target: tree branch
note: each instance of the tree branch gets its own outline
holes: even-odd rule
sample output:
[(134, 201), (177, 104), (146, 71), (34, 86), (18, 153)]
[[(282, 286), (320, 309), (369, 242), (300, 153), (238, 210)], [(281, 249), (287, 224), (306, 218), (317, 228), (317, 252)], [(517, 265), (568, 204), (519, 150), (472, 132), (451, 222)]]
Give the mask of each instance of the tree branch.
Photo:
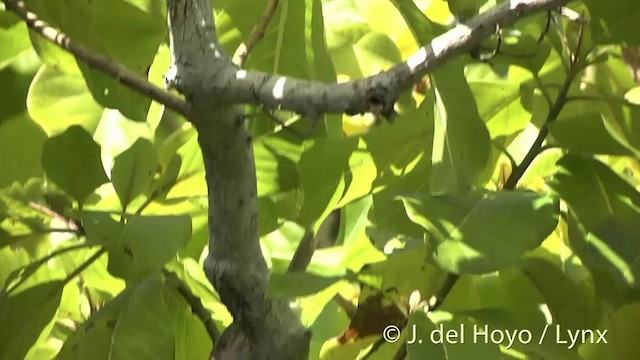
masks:
[(124, 85), (164, 105), (168, 108), (182, 115), (186, 114), (186, 103), (178, 97), (156, 86), (137, 74), (113, 60), (101, 55), (90, 49), (73, 41), (68, 35), (52, 27), (44, 21), (38, 19), (37, 15), (29, 11), (24, 1), (10, 0), (0, 0), (5, 3), (6, 9), (14, 13), (23, 20), (24, 20), (27, 26), (44, 38), (72, 54), (92, 67), (116, 79)]
[(212, 355), (217, 359), (305, 359), (308, 353), (310, 334), (302, 325), (298, 316), (289, 306), (287, 299), (270, 299), (266, 297), (269, 272), (261, 251), (258, 228), (257, 184), (252, 139), (245, 126), (243, 107), (224, 101), (223, 95), (211, 93), (211, 86), (220, 82), (220, 75), (231, 69), (238, 70), (237, 66), (231, 63), (218, 42), (210, 0), (168, 0), (168, 17), (172, 56), (169, 80), (191, 102), (186, 118), (196, 126), (205, 166), (209, 205), (209, 253), (204, 263), (205, 272), (221, 299), (234, 318), (234, 322), (222, 333)]
[(242, 68), (249, 54), (255, 46), (264, 36), (266, 29), (274, 16), (279, 2), (279, 0), (268, 0), (267, 6), (264, 12), (252, 30), (247, 40), (239, 45), (234, 54), (233, 62)]
[(329, 112), (355, 114), (368, 112), (376, 108), (382, 107), (381, 115), (389, 119), (394, 115), (393, 107), (401, 92), (410, 88), (412, 84), (421, 79), (425, 74), (434, 70), (454, 57), (467, 53), (473, 49), (483, 40), (494, 33), (497, 26), (504, 28), (529, 15), (558, 8), (567, 3), (569, 0), (513, 0), (505, 2), (493, 9), (481, 14), (434, 39), (427, 45), (420, 49), (405, 62), (377, 75), (340, 84), (328, 84), (263, 73), (242, 70), (230, 65), (224, 74), (219, 74), (218, 81), (209, 83), (208, 93), (216, 97), (216, 101), (225, 101), (229, 104), (247, 103), (264, 105), (268, 107), (293, 111), (314, 118), (320, 114)]

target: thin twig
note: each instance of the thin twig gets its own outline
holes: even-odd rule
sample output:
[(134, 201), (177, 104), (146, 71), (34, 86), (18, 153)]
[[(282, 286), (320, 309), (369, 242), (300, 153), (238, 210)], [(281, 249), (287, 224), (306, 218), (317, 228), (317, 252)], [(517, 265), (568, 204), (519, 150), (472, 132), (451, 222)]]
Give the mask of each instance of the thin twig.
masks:
[(106, 248), (101, 248), (97, 251), (77, 268), (69, 274), (67, 276), (62, 282), (63, 286), (68, 283), (94, 263), (97, 260), (106, 252)]
[(243, 67), (250, 53), (259, 41), (264, 37), (266, 29), (274, 16), (279, 2), (279, 0), (268, 0), (267, 6), (263, 14), (253, 28), (247, 40), (239, 45), (233, 56), (233, 62), (240, 67)]
[(82, 60), (88, 65), (114, 78), (124, 85), (160, 103), (182, 115), (186, 114), (187, 106), (186, 102), (180, 98), (151, 83), (136, 73), (123, 66), (114, 60), (98, 54), (94, 51), (71, 40), (69, 36), (59, 30), (52, 27), (47, 23), (38, 19), (37, 15), (29, 11), (24, 1), (8, 0), (1, 0), (5, 3), (6, 9), (14, 13), (26, 22), (27, 26), (44, 38), (62, 48), (72, 54), (77, 58)]
[(560, 90), (553, 107), (551, 108), (545, 121), (537, 137), (526, 155), (518, 166), (514, 168), (511, 174), (505, 183), (504, 189), (510, 190), (514, 189), (526, 170), (537, 156), (539, 154), (543, 144), (549, 131), (547, 125), (556, 120), (561, 110), (566, 102), (568, 92), (575, 76), (574, 71), (570, 71), (565, 80), (564, 84)]
[[(34, 261), (20, 269), (21, 270), (25, 269), (30, 266), (34, 267), (32, 273), (36, 271), (38, 268), (52, 259), (65, 253), (68, 252), (82, 249), (91, 246), (87, 244), (80, 244), (58, 249), (43, 257), (39, 259)], [(30, 277), (26, 276), (27, 277), (21, 277), (19, 281), (12, 286), (7, 288), (6, 292), (11, 293), (27, 280)]]
[(534, 72), (533, 77), (535, 81), (542, 93), (549, 108), (553, 107), (553, 101), (548, 91), (547, 90), (545, 85), (540, 78), (538, 74), (539, 73), (535, 73)]
[[(262, 109), (265, 115), (280, 126), (282, 130), (284, 130), (288, 131), (301, 139), (306, 139), (305, 135), (296, 130), (297, 129), (292, 128), (285, 122), (279, 118), (274, 114), (270, 111), (264, 108)], [(273, 129), (276, 130), (277, 132), (277, 129)]]
[(75, 232), (78, 234), (83, 234), (83, 229), (81, 229), (75, 221), (75, 220), (68, 218), (45, 206), (34, 202), (29, 202), (28, 205), (29, 207), (46, 215), (52, 218), (57, 219), (64, 223), (68, 228), (68, 232)]

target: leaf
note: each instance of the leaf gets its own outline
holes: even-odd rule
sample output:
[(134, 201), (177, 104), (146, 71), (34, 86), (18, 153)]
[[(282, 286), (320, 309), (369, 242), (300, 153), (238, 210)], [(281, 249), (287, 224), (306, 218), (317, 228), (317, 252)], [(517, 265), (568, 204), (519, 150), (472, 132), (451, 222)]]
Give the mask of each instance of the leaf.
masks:
[(339, 276), (327, 277), (305, 272), (295, 272), (293, 273), (272, 273), (269, 280), (267, 294), (271, 297), (284, 297), (282, 298), (305, 296), (314, 294), (344, 279)]
[(210, 354), (213, 347), (212, 339), (209, 336), (203, 323), (197, 318), (193, 314), (191, 310), (188, 306), (181, 306), (176, 314), (177, 318), (175, 342), (175, 360), (206, 359)]
[(583, 115), (560, 120), (549, 124), (549, 130), (552, 137), (550, 143), (559, 145), (567, 149), (576, 154), (599, 154), (622, 155), (631, 155), (631, 152), (621, 144), (608, 132), (600, 114), (594, 113), (588, 113)]
[(549, 184), (569, 205), (587, 229), (594, 230), (601, 225), (605, 225), (608, 220), (618, 221), (629, 226), (629, 230), (633, 229), (640, 230), (640, 193), (630, 184), (604, 164), (596, 159), (568, 154), (558, 161), (559, 170)]
[(544, 196), (522, 191), (490, 193), (476, 191), (461, 195), (424, 196), (415, 198), (400, 197), (410, 219), (424, 228), (435, 247), (432, 258), (446, 270), (457, 274), (470, 273), (480, 274), (497, 270), (516, 262), (525, 252), (538, 246), (555, 229), (559, 214), (558, 201), (550, 196)]
[(526, 276), (533, 282), (544, 298), (555, 323), (560, 325), (564, 329), (572, 331), (597, 328), (601, 315), (598, 307), (599, 302), (594, 291), (586, 281), (578, 283), (573, 280), (559, 268), (550, 262), (542, 259), (527, 258), (523, 260), (520, 266)]
[(92, 134), (95, 131), (103, 111), (102, 105), (97, 104), (88, 90), (83, 78), (79, 73), (65, 72), (56, 67), (49, 65), (43, 65), (36, 75), (31, 84), (27, 98), (27, 106), (30, 116), (51, 136), (60, 134), (72, 125), (79, 125)]
[(567, 155), (558, 161), (559, 171), (548, 184), (555, 191), (568, 203), (573, 215), (569, 219), (569, 239), (572, 249), (588, 267), (592, 273), (597, 286), (609, 289), (602, 295), (615, 302), (624, 301), (615, 285), (623, 290), (627, 287), (638, 288), (637, 278), (640, 274), (640, 210), (640, 193), (630, 184), (613, 171), (606, 165), (595, 159), (573, 155)]
[(93, 314), (83, 323), (79, 326), (73, 334), (68, 337), (57, 356), (58, 360), (81, 360), (86, 359), (109, 360), (112, 349), (114, 329), (118, 321), (119, 315), (135, 288), (133, 287), (125, 290), (118, 294), (116, 298), (108, 302), (97, 312)]
[(640, 37), (635, 29), (640, 18), (640, 4), (635, 1), (622, 1), (613, 6), (600, 0), (585, 0), (584, 2), (589, 10), (590, 19), (590, 23), (593, 28), (593, 39), (603, 43), (620, 42), (625, 42), (631, 45), (636, 45), (640, 44)]
[(0, 12), (0, 43), (3, 44), (0, 48), (0, 71), (8, 65), (20, 54), (26, 51), (30, 50), (30, 46), (28, 34), (25, 24), (17, 20), (17, 18), (12, 14), (2, 11), (4, 12)]
[(490, 144), (489, 134), (485, 125), (478, 113), (476, 103), (464, 76), (462, 62), (458, 60), (454, 60), (441, 67), (431, 75), (433, 85), (435, 86), (436, 102), (434, 139), (432, 160), (433, 166), (431, 188), (431, 192), (449, 192), (454, 193), (467, 190), (477, 184), (482, 173), (489, 160)]
[(123, 116), (119, 111), (112, 109), (105, 109), (95, 130), (94, 137), (95, 141), (101, 146), (101, 158), (108, 174), (111, 174), (113, 162), (116, 157), (131, 147), (139, 138), (153, 140), (153, 134), (149, 123), (141, 122), (136, 122)]
[[(344, 188), (343, 172), (347, 167), (348, 159), (357, 147), (357, 139), (333, 139), (319, 140), (302, 154), (298, 166), (301, 184), (304, 192), (304, 198), (299, 223), (307, 228), (325, 217), (334, 207), (338, 203)], [(332, 163), (323, 162), (328, 158), (332, 158)]]
[[(264, 37), (256, 44), (246, 62), (245, 67), (254, 70), (325, 82), (336, 82), (336, 74), (325, 41), (323, 9), (321, 0), (305, 0), (303, 1), (288, 1), (280, 3), (264, 33)], [(220, 30), (222, 42), (229, 53), (233, 54), (239, 44), (247, 38), (255, 23), (255, 19), (259, 18), (264, 10), (263, 5), (248, 5), (240, 1), (233, 1), (228, 3), (216, 4), (218, 8), (224, 8), (224, 13), (216, 17), (216, 23)], [(314, 134), (327, 134), (331, 137), (342, 137), (341, 117), (335, 113), (320, 116)], [(255, 136), (273, 130), (274, 124), (266, 115), (257, 114), (252, 131)], [(304, 126), (301, 131), (306, 132), (307, 123), (300, 122), (294, 125)]]
[(160, 269), (175, 256), (180, 248), (186, 244), (191, 235), (191, 218), (187, 215), (159, 216), (136, 216), (129, 218), (119, 241), (109, 246), (109, 261), (108, 270), (113, 275), (125, 279), (134, 279)]
[(159, 274), (153, 274), (136, 286), (128, 297), (119, 314), (113, 332), (112, 343), (108, 358), (125, 360), (132, 359), (165, 359), (170, 360), (174, 359), (175, 346), (176, 316), (177, 309), (174, 301), (169, 301), (164, 284), (163, 277)]
[(275, 193), (279, 193), (291, 190), (298, 186), (299, 182), (296, 164), (299, 160), (303, 147), (275, 135), (261, 137), (253, 143), (257, 179), (258, 195), (260, 197)]
[[(430, 337), (434, 332), (438, 330), (435, 323), (429, 318), (425, 312), (421, 311), (417, 311), (409, 315), (407, 327), (406, 327), (405, 331), (411, 344), (407, 344), (407, 356), (408, 360), (427, 359), (439, 360), (442, 359), (447, 359), (446, 351), (444, 346), (431, 341)], [(414, 337), (421, 342), (413, 341)]]
[(59, 280), (40, 284), (27, 289), (17, 294), (8, 295), (4, 292), (0, 292), (0, 359), (10, 360), (15, 359), (23, 359), (31, 347), (36, 341), (47, 324), (54, 319), (62, 294), (63, 284)]
[(105, 212), (82, 211), (82, 224), (86, 234), (87, 243), (98, 245), (107, 245), (115, 243), (121, 239), (125, 226), (123, 223), (115, 220), (112, 214)]
[(63, 134), (48, 139), (43, 145), (42, 164), (47, 176), (62, 189), (69, 194), (82, 205), (88, 196), (99, 186), (108, 181), (100, 160), (100, 148), (86, 131), (79, 126), (75, 125), (66, 130)]
[(150, 186), (157, 168), (157, 158), (155, 150), (152, 143), (145, 139), (140, 138), (130, 148), (116, 157), (114, 163), (111, 173), (111, 179), (123, 209), (126, 209), (128, 204), (137, 196), (145, 192)]
[[(73, 0), (64, 0), (55, 4), (42, 0), (36, 0), (29, 3), (30, 8), (43, 20), (47, 21), (62, 29), (70, 38), (100, 54), (114, 59), (124, 66), (146, 78), (146, 72), (151, 64), (158, 48), (165, 36), (165, 22), (159, 11), (154, 14), (146, 13), (139, 7), (122, 0), (93, 0), (89, 2), (80, 2)], [(150, 104), (150, 99), (120, 84), (119, 80), (93, 69), (84, 62), (78, 62), (88, 87), (96, 100), (104, 107), (117, 109), (130, 119), (144, 121)], [(136, 41), (131, 41), (131, 34), (136, 34)], [(90, 27), (85, 25), (90, 22)]]
[(616, 359), (634, 359), (640, 357), (640, 350), (637, 346), (636, 342), (640, 334), (640, 329), (638, 326), (640, 319), (640, 303), (635, 302), (622, 306), (613, 316), (609, 332), (605, 338), (612, 344), (609, 346), (613, 348), (612, 357)]
[[(24, 182), (33, 177), (41, 177), (43, 173), (40, 158), (43, 145), (47, 137), (40, 127), (27, 116), (16, 116), (0, 122), (0, 162), (1, 166), (0, 175), (0, 188), (7, 186), (15, 181), (20, 182)], [(15, 155), (20, 153), (20, 157)]]

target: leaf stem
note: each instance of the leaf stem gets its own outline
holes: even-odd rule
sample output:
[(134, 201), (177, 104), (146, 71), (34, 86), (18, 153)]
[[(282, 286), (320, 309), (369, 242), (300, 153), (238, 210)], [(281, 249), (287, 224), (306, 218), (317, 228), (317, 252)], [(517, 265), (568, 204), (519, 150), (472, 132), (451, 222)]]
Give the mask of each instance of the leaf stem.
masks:
[(63, 286), (71, 281), (85, 270), (90, 266), (97, 260), (106, 252), (106, 248), (100, 248), (90, 257), (77, 268), (69, 274), (67, 276), (62, 282)]

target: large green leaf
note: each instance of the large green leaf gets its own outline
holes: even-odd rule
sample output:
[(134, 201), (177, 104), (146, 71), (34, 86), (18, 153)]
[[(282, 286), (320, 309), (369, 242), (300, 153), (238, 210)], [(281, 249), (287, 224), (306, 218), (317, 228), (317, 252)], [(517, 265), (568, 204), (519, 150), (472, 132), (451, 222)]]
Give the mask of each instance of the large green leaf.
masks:
[[(351, 155), (356, 150), (358, 143), (358, 138), (336, 139), (319, 140), (302, 154), (298, 165), (298, 169), (304, 194), (304, 198), (299, 221), (303, 226), (309, 226), (322, 219), (330, 212), (340, 199), (345, 187), (343, 175)], [(327, 163), (325, 159), (331, 159), (331, 163)]]
[(57, 135), (73, 125), (79, 125), (92, 134), (95, 130), (102, 115), (103, 109), (100, 105), (96, 103), (88, 89), (80, 73), (74, 72), (63, 72), (59, 68), (49, 65), (43, 65), (38, 72), (31, 85), (27, 99), (27, 104), (30, 116), (50, 135)]
[[(161, 10), (146, 14), (140, 0), (135, 6), (123, 0), (97, 0), (88, 2), (82, 1), (67, 0), (54, 4), (48, 1), (36, 0), (29, 3), (30, 7), (43, 19), (59, 27), (74, 40), (105, 56), (116, 59), (121, 64), (143, 76), (151, 64), (158, 48), (165, 35), (166, 29), (161, 9), (156, 5), (150, 7)], [(95, 99), (105, 107), (116, 108), (131, 119), (145, 120), (150, 103), (149, 99), (121, 85), (118, 80), (107, 76), (103, 73), (93, 69), (83, 62), (78, 62), (85, 79)], [(136, 34), (136, 41), (130, 41), (132, 34)], [(89, 22), (91, 26), (85, 26)]]
[(282, 297), (286, 298), (291, 297), (307, 296), (318, 292), (344, 279), (344, 277), (338, 276), (333, 276), (329, 277), (317, 275), (312, 273), (295, 273), (274, 273), (270, 275), (268, 290), (268, 295), (272, 297)]
[(637, 234), (640, 229), (640, 193), (630, 184), (603, 163), (592, 158), (568, 154), (557, 162), (559, 168), (558, 172), (549, 184), (569, 205), (576, 213), (581, 222), (590, 230), (596, 230), (600, 226), (605, 226), (608, 221), (619, 222), (630, 227), (627, 230)]
[(165, 290), (163, 278), (155, 273), (136, 286), (134, 290), (129, 295), (119, 314), (113, 330), (112, 343), (109, 353), (109, 358), (118, 359), (165, 359), (170, 360), (174, 359), (175, 337), (177, 318), (175, 303), (169, 299), (169, 295)]
[(601, 314), (599, 312), (599, 302), (596, 298), (594, 290), (587, 281), (577, 282), (573, 280), (559, 268), (547, 260), (532, 258), (522, 260), (520, 267), (524, 273), (535, 285), (545, 300), (554, 323), (558, 324), (565, 330), (573, 331), (585, 329), (592, 329), (598, 326)]
[(421, 196), (415, 198), (401, 197), (410, 219), (424, 228), (435, 247), (432, 255), (434, 260), (445, 269), (454, 273), (483, 273), (497, 270), (515, 262), (527, 251), (536, 247), (553, 231), (558, 221), (559, 204), (554, 198), (524, 191), (490, 193), (476, 191), (461, 195)]
[(176, 215), (172, 216), (133, 216), (129, 218), (120, 238), (117, 242), (108, 246), (109, 254), (109, 272), (115, 276), (127, 279), (133, 279), (160, 269), (175, 256), (180, 248), (186, 244), (191, 235), (191, 218), (186, 215)]
[(464, 76), (462, 62), (458, 59), (450, 62), (436, 70), (431, 76), (436, 93), (435, 123), (433, 153), (432, 160), (433, 164), (432, 187), (432, 192), (449, 192), (454, 193), (467, 190), (477, 184), (480, 176), (488, 163), (490, 148), (490, 140), (488, 131), (478, 112), (475, 100)]
[(43, 173), (40, 159), (42, 149), (46, 136), (42, 129), (27, 116), (16, 116), (0, 123), (0, 188), (10, 185), (13, 181), (23, 182), (32, 177), (41, 177)]
[(590, 23), (593, 28), (594, 40), (598, 40), (602, 42), (627, 42), (630, 44), (640, 45), (640, 37), (636, 29), (638, 21), (640, 21), (640, 3), (633, 1), (618, 1), (614, 7), (606, 2), (599, 0), (585, 0), (584, 2), (588, 7), (591, 20)]
[(63, 134), (48, 139), (43, 146), (42, 164), (46, 174), (49, 178), (81, 204), (85, 201), (88, 196), (99, 186), (108, 181), (100, 160), (100, 148), (86, 131), (79, 126), (75, 125), (66, 130)]
[(6, 360), (23, 359), (29, 349), (36, 341), (47, 324), (54, 318), (61, 299), (63, 286), (61, 282), (56, 281), (40, 284), (15, 294), (8, 294), (0, 291), (0, 359)]
[(552, 137), (550, 142), (561, 146), (577, 154), (600, 154), (623, 155), (629, 155), (632, 153), (616, 140), (607, 130), (600, 114), (594, 113), (588, 113), (581, 116), (563, 119), (555, 122), (549, 125), (549, 130)]
[(113, 339), (114, 329), (117, 323), (119, 315), (134, 289), (127, 289), (121, 293), (114, 299), (108, 303), (78, 327), (76, 330), (65, 342), (56, 359), (65, 360), (77, 360), (86, 359), (107, 360), (111, 358), (110, 355)]
[(640, 319), (640, 303), (634, 302), (621, 307), (612, 317), (610, 330), (605, 339), (610, 342), (613, 348), (612, 352), (612, 358), (619, 359), (635, 359), (640, 357), (640, 349), (637, 345), (637, 340), (640, 335), (640, 329), (638, 326)]
[[(183, 302), (177, 298), (176, 294), (166, 288), (163, 277), (157, 272), (139, 282), (129, 284), (127, 288), (82, 324), (66, 341), (57, 358), (66, 360), (77, 359), (176, 359), (176, 347), (184, 354), (183, 341), (176, 338), (177, 324), (182, 320), (181, 332), (187, 331), (195, 335), (195, 339), (202, 339), (202, 328), (184, 327), (185, 318), (193, 316)], [(192, 349), (197, 353), (205, 350)]]
[(279, 193), (291, 190), (299, 185), (298, 175), (296, 165), (300, 158), (303, 147), (286, 140), (277, 135), (263, 136), (254, 142), (254, 153), (256, 168), (258, 195), (259, 197), (275, 193)]
[(145, 192), (150, 186), (157, 168), (157, 156), (152, 143), (145, 139), (139, 139), (126, 151), (116, 157), (111, 173), (111, 180), (120, 200), (123, 210), (137, 196)]
[[(573, 250), (591, 270), (596, 280), (596, 285), (609, 289), (611, 284), (617, 284), (623, 289), (627, 286), (638, 288), (637, 278), (640, 274), (640, 210), (640, 192), (599, 160), (573, 155), (567, 155), (558, 161), (559, 171), (549, 184), (568, 204), (578, 223), (574, 222), (573, 215), (570, 219), (569, 238)], [(611, 290), (601, 294), (615, 301), (616, 291)]]
[(0, 44), (3, 44), (0, 48), (0, 71), (9, 64), (21, 53), (30, 50), (29, 38), (26, 26), (24, 23), (19, 22), (17, 18), (12, 14), (0, 10)]

